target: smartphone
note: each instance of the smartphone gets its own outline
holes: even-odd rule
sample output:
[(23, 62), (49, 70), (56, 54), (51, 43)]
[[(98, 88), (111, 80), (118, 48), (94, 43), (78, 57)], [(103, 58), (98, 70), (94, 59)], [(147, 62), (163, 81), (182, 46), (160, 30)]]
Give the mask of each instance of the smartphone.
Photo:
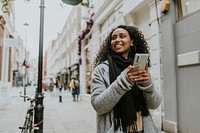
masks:
[(138, 64), (141, 66), (135, 70), (145, 70), (146, 65), (147, 63), (148, 57), (149, 59), (149, 54), (136, 53), (135, 56), (134, 60), (133, 65)]

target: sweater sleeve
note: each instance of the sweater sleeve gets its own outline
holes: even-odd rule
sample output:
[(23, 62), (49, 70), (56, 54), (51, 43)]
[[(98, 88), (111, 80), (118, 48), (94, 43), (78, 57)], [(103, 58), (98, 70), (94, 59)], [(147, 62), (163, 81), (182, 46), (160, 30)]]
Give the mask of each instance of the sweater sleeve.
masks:
[(148, 84), (142, 86), (142, 85), (137, 84), (140, 89), (143, 90), (145, 99), (148, 107), (150, 109), (154, 109), (158, 108), (158, 107), (161, 103), (162, 99), (162, 95), (160, 89), (156, 86), (154, 81), (151, 79)]
[(127, 91), (131, 90), (132, 84), (127, 78), (127, 77), (124, 70), (111, 85), (110, 85), (108, 68), (105, 68), (109, 66), (102, 64), (95, 68), (92, 75), (91, 88), (92, 92), (91, 99), (91, 103), (96, 112), (101, 115), (107, 113), (113, 109), (120, 99)]

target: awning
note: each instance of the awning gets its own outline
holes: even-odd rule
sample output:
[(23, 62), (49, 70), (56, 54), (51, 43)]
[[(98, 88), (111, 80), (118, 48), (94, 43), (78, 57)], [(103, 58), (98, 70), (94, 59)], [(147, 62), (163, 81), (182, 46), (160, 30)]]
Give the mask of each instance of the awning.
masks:
[(61, 72), (59, 72), (58, 71), (57, 76), (61, 76)]
[(62, 69), (60, 72), (62, 74), (64, 74), (68, 71), (66, 69)]

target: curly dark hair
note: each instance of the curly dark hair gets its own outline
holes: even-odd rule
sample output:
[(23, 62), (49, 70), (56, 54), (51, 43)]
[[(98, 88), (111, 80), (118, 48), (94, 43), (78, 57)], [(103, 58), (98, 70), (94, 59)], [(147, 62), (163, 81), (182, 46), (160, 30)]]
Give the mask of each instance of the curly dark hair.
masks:
[[(145, 39), (144, 40), (144, 36), (141, 31), (137, 30), (139, 29), (133, 26), (119, 25), (119, 26), (115, 28), (110, 32), (108, 36), (103, 42), (103, 43), (100, 48), (94, 61), (94, 67), (95, 67), (99, 64), (107, 59), (107, 55), (111, 49), (110, 45), (111, 47), (112, 34), (116, 29), (121, 28), (125, 29), (129, 34), (132, 41), (133, 39), (133, 44), (135, 45), (131, 47), (130, 51), (134, 53), (149, 53), (149, 48), (147, 43)], [(150, 60), (149, 61), (150, 63)]]

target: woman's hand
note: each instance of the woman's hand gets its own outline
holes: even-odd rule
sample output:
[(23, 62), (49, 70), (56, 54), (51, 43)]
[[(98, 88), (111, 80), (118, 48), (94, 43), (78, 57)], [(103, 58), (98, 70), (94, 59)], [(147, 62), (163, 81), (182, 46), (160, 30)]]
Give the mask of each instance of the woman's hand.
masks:
[(128, 66), (128, 69), (127, 67), (126, 72), (128, 76), (131, 81), (139, 84), (145, 84), (149, 82), (150, 80), (150, 74), (148, 72), (148, 65), (146, 65), (145, 70), (138, 70), (136, 69), (140, 66), (138, 65), (134, 65), (132, 66)]

